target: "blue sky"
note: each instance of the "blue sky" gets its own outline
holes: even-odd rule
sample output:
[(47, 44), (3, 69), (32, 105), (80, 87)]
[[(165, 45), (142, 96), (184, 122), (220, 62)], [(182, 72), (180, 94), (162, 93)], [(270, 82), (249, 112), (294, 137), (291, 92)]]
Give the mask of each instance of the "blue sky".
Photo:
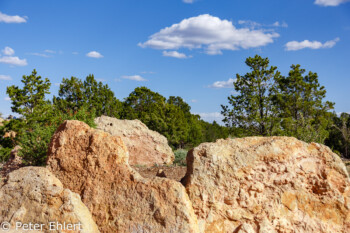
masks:
[(244, 63), (245, 59), (256, 54), (269, 58), (271, 64), (277, 67), (286, 76), (292, 64), (300, 64), (304, 69), (318, 73), (321, 84), (325, 86), (327, 91), (327, 99), (336, 103), (335, 108), (336, 112), (350, 112), (350, 77), (348, 69), (350, 65), (350, 1), (346, 0), (199, 0), (123, 0), (86, 1), (0, 0), (0, 111), (5, 115), (11, 114), (11, 104), (6, 95), (6, 85), (21, 85), (21, 75), (29, 75), (34, 67), (42, 77), (48, 77), (52, 83), (51, 94), (57, 95), (59, 84), (63, 77), (68, 78), (74, 76), (83, 79), (89, 74), (94, 74), (96, 78), (108, 84), (115, 93), (117, 98), (123, 100), (135, 87), (145, 86), (167, 97), (171, 95), (181, 96), (191, 105), (193, 113), (200, 113), (205, 120), (220, 119), (221, 104), (227, 104), (227, 97), (233, 92), (232, 83), (236, 73), (245, 74), (248, 70)]

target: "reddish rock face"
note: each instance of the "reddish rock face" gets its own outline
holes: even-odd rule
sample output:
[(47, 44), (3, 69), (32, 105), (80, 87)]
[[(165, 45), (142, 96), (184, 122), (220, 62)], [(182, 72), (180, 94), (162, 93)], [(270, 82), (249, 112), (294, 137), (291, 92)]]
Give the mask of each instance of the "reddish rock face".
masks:
[(82, 200), (90, 210), (101, 232), (198, 232), (197, 221), (185, 188), (178, 182), (162, 178), (147, 179), (143, 178), (128, 165), (128, 151), (121, 138), (101, 131), (92, 129), (87, 125), (78, 121), (65, 121), (58, 129), (52, 139), (49, 151), (47, 166), (61, 181), (65, 187), (81, 195)]
[(129, 165), (141, 165), (152, 166), (155, 164), (161, 165), (162, 164), (172, 164), (174, 159), (174, 154), (171, 148), (169, 147), (167, 139), (162, 135), (157, 132), (148, 129), (147, 126), (138, 120), (121, 120), (105, 116), (102, 116), (95, 119), (95, 123), (97, 124), (97, 129), (99, 129), (109, 133), (114, 136), (120, 136), (128, 149), (129, 153)]
[(215, 143), (204, 143), (189, 152), (187, 159), (188, 168), (186, 176), (183, 180), (197, 216), (201, 232), (257, 232), (261, 233), (282, 232), (324, 232), (331, 233), (340, 232), (345, 233), (350, 231), (350, 182), (344, 165), (338, 156), (332, 152), (328, 147), (314, 143), (308, 144), (294, 138), (282, 137), (249, 137), (251, 138), (219, 140)]

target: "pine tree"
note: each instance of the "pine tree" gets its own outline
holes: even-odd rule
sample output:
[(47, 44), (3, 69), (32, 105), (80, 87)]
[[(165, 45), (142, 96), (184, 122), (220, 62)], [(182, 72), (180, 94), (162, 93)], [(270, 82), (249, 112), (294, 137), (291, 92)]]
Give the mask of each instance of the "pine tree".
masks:
[(309, 142), (318, 142), (323, 143), (328, 136), (327, 128), (332, 124), (331, 117), (329, 110), (333, 109), (334, 103), (328, 102), (330, 101), (323, 102), (326, 95), (326, 91), (324, 87), (319, 84), (317, 73), (310, 72), (305, 76), (305, 69), (301, 69), (299, 65), (292, 65), (288, 77), (278, 76), (275, 80), (276, 84), (273, 90), (274, 96), (273, 101), (279, 113), (279, 117), (284, 135), (297, 137), (299, 139)]
[(232, 95), (228, 97), (229, 103), (232, 107), (232, 110), (227, 106), (222, 106), (222, 113), (224, 116), (224, 121), (228, 127), (240, 128), (244, 130), (245, 135), (264, 135), (262, 136), (272, 135), (277, 126), (276, 117), (276, 112), (272, 103), (271, 90), (273, 86), (273, 80), (281, 75), (274, 66), (269, 67), (269, 59), (260, 57), (257, 54), (254, 58), (250, 57), (246, 59), (245, 63), (251, 70), (251, 72), (247, 73), (243, 76), (237, 74), (234, 84), (235, 90), (237, 94)]
[(11, 86), (7, 87), (7, 93), (11, 100), (12, 106), (11, 108), (13, 112), (18, 113), (25, 117), (26, 117), (33, 113), (36, 107), (44, 105), (48, 103), (45, 99), (45, 94), (50, 94), (49, 90), (51, 85), (51, 84), (48, 78), (42, 79), (41, 76), (37, 76), (36, 70), (34, 69), (31, 75), (27, 76), (23, 75), (21, 82), (25, 85), (22, 89), (17, 86)]

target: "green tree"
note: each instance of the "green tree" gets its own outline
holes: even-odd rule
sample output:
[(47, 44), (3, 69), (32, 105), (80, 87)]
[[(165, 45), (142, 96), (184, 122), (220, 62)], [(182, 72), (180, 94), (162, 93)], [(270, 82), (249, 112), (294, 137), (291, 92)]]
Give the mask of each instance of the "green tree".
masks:
[[(334, 139), (338, 139), (339, 147), (339, 152), (340, 150), (345, 158), (349, 158), (350, 156), (350, 114), (346, 113), (342, 113), (338, 119), (334, 121), (333, 127), (335, 128), (336, 132), (333, 132), (332, 139), (334, 142)], [(330, 145), (332, 149), (332, 144)]]
[(51, 85), (51, 84), (47, 77), (43, 80), (40, 75), (38, 77), (35, 68), (30, 76), (23, 76), (21, 82), (25, 85), (22, 89), (17, 86), (11, 86), (7, 87), (7, 93), (11, 100), (12, 106), (12, 111), (20, 114), (25, 117), (26, 117), (33, 113), (35, 107), (43, 105), (47, 103), (45, 100), (45, 94), (50, 94), (49, 90)]
[(137, 87), (129, 95), (125, 100), (123, 109), (122, 118), (127, 119), (139, 119), (151, 129), (156, 131), (164, 135), (167, 129), (165, 118), (166, 98), (156, 92), (152, 91), (146, 87)]
[(77, 110), (84, 105), (85, 101), (86, 101), (85, 98), (83, 82), (79, 79), (75, 77), (71, 77), (70, 79), (63, 78), (61, 83), (60, 86), (58, 94), (59, 97), (53, 97), (53, 102), (60, 110), (64, 111), (71, 110), (75, 111)]
[(288, 77), (276, 76), (275, 81), (275, 85), (273, 89), (273, 103), (276, 107), (279, 113), (278, 117), (279, 117), (283, 131), (280, 134), (297, 137), (299, 139), (309, 142), (313, 141), (323, 143), (328, 136), (328, 130), (327, 130), (332, 123), (330, 109), (333, 109), (334, 103), (328, 102), (330, 101), (323, 102), (326, 95), (326, 91), (324, 87), (319, 84), (317, 73), (310, 72), (305, 76), (305, 69), (301, 69), (299, 65), (292, 65)]
[(58, 97), (54, 97), (53, 101), (56, 106), (63, 111), (71, 110), (76, 111), (83, 106), (95, 109), (97, 116), (105, 115), (113, 117), (120, 117), (120, 114), (122, 106), (121, 102), (115, 97), (113, 92), (106, 83), (104, 86), (102, 82), (96, 81), (93, 75), (88, 75), (84, 81), (84, 82), (74, 76), (69, 79), (63, 78), (61, 85), (59, 90)]
[(228, 97), (229, 104), (232, 106), (232, 110), (227, 106), (222, 106), (222, 112), (225, 124), (230, 127), (237, 127), (244, 130), (245, 135), (262, 135), (264, 136), (273, 135), (278, 123), (275, 118), (276, 112), (272, 104), (271, 90), (273, 86), (273, 80), (281, 75), (277, 70), (277, 67), (273, 66), (269, 67), (269, 59), (260, 57), (257, 54), (254, 58), (250, 57), (246, 59), (245, 63), (250, 68), (251, 72), (247, 73), (243, 76), (236, 74), (236, 80), (234, 83), (234, 87), (237, 94), (232, 95)]
[(97, 82), (93, 75), (86, 76), (84, 83), (84, 93), (87, 100), (88, 106), (95, 109), (97, 117), (103, 115), (120, 118), (120, 114), (122, 105), (120, 101), (116, 98), (113, 91), (109, 88), (108, 84), (103, 85), (102, 81)]

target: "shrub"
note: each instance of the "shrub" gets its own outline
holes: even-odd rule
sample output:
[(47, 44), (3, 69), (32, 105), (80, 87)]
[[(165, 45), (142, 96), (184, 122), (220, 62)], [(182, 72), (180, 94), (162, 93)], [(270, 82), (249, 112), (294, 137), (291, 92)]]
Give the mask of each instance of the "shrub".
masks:
[(174, 164), (180, 166), (186, 166), (186, 159), (187, 153), (188, 151), (183, 149), (179, 149), (174, 152), (175, 156)]
[(2, 147), (0, 145), (0, 162), (5, 162), (9, 159), (11, 150), (12, 150), (12, 148)]

